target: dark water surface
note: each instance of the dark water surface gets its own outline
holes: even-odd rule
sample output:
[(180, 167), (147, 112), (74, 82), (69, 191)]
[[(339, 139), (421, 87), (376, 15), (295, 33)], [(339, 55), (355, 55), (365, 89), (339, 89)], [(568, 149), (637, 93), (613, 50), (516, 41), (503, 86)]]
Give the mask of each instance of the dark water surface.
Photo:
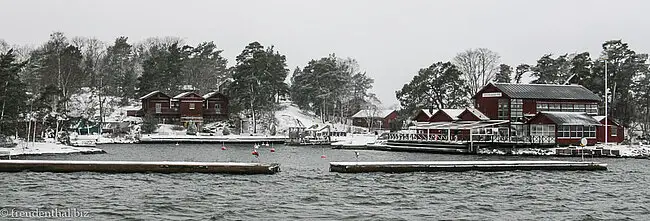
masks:
[[(296, 147), (276, 146), (276, 153), (270, 153), (267, 147), (261, 147), (261, 162), (280, 162), (282, 172), (274, 175), (153, 174), (105, 174), (81, 172), (65, 174), (24, 172), (20, 173), (1, 173), (0, 186), (0, 209), (14, 209), (23, 211), (74, 208), (88, 213), (93, 220), (334, 220), (582, 220), (650, 220), (650, 160), (634, 159), (596, 159), (609, 164), (609, 171), (576, 172), (556, 171), (466, 172), (448, 172), (392, 174), (382, 173), (352, 174), (329, 173), (329, 161), (354, 161), (354, 151), (325, 149), (316, 147)], [(195, 161), (223, 161), (252, 162), (251, 145), (230, 145), (226, 151), (219, 150), (221, 145), (173, 144), (100, 145), (108, 154), (90, 155), (68, 155), (29, 157), (29, 159), (92, 160)], [(360, 161), (464, 160), (548, 160), (553, 158), (478, 156), (372, 151), (360, 151)], [(581, 160), (578, 158), (560, 158), (560, 160)], [(328, 158), (320, 159), (324, 153)]]

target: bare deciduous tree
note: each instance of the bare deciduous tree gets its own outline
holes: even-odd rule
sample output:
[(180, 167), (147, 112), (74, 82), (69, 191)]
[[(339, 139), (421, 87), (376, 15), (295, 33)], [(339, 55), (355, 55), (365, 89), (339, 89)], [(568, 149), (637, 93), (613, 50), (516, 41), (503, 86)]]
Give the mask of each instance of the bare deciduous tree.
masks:
[(471, 96), (475, 94), (485, 85), (494, 79), (500, 61), (500, 57), (497, 53), (485, 48), (478, 48), (476, 49), (469, 49), (458, 54), (454, 59), (454, 63), (463, 74), (466, 81), (470, 89), (468, 94)]

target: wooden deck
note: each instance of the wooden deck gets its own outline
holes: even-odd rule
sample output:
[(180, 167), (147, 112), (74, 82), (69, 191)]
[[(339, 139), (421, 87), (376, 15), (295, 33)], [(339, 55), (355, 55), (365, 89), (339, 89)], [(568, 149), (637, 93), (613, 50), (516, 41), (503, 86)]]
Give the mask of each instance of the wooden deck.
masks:
[(31, 160), (0, 160), (0, 172), (20, 172), (24, 171), (39, 172), (53, 172), (57, 173), (74, 172), (122, 173), (217, 173), (240, 174), (273, 174), (280, 171), (279, 164), (244, 163), (222, 162), (169, 162), (165, 161), (161, 162), (129, 161), (65, 161)]
[(420, 161), (416, 162), (330, 162), (330, 172), (351, 173), (380, 172), (394, 173), (411, 172), (426, 172), (447, 171), (452, 172), (475, 171), (484, 171), (488, 172), (501, 171), (530, 170), (547, 170), (564, 171), (587, 170), (607, 170), (607, 164), (595, 162), (550, 161)]

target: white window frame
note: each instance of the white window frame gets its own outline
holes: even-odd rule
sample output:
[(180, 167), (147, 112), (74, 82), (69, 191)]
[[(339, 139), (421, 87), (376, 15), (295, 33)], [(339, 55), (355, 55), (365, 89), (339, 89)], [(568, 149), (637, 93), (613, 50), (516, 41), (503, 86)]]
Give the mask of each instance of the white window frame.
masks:
[(617, 136), (617, 128), (619, 128), (615, 125), (610, 125), (610, 135), (613, 137)]
[(195, 103), (189, 103), (189, 108), (190, 110), (194, 110), (196, 107), (195, 108)]
[(162, 103), (155, 103), (155, 113), (162, 113)]
[[(571, 129), (571, 126), (567, 125), (560, 125), (558, 128), (558, 138), (571, 138), (570, 133)], [(565, 136), (565, 132), (566, 134), (567, 136)]]

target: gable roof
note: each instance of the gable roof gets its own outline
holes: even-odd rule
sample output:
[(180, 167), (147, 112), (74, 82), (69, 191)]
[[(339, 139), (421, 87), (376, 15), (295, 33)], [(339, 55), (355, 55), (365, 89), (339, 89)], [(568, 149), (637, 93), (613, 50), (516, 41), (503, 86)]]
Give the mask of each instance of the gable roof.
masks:
[[(599, 122), (602, 122), (605, 118), (605, 116), (600, 116), (601, 115), (597, 116), (592, 116), (593, 118)], [(610, 116), (608, 119), (609, 121), (613, 122), (617, 126), (621, 126), (619, 122), (614, 119), (614, 118)]]
[(471, 108), (469, 107), (465, 109), (481, 120), (490, 120), (490, 118), (485, 115), (480, 111), (474, 108)]
[(167, 97), (169, 97), (169, 96), (159, 91), (155, 91), (151, 92), (141, 97), (140, 96), (140, 100), (146, 99), (151, 97), (159, 93)]
[(541, 112), (539, 113), (545, 116), (558, 125), (601, 125), (600, 122), (585, 113), (575, 112)]
[(451, 120), (459, 120), (459, 115), (466, 109), (439, 109), (438, 112), (441, 112), (447, 115), (453, 119)]
[(365, 110), (361, 110), (353, 115), (352, 118), (366, 118), (370, 117), (375, 118), (384, 118), (391, 114), (391, 113), (395, 111), (396, 110), (373, 110), (363, 109)]
[(431, 117), (437, 110), (438, 109), (433, 109), (433, 112), (429, 111), (429, 109), (422, 109), (418, 112), (423, 112), (429, 117)]
[(217, 91), (213, 91), (211, 92), (210, 92), (202, 96), (205, 99), (207, 99), (219, 94), (223, 96), (226, 96)]
[(201, 96), (194, 92), (185, 92), (181, 93), (173, 97), (173, 99), (179, 99), (187, 96), (191, 94), (193, 94), (199, 97), (201, 97)]
[(511, 98), (524, 99), (545, 99), (568, 100), (586, 100), (601, 101), (600, 97), (586, 88), (580, 85), (564, 85), (542, 84), (524, 84), (502, 83), (490, 83), (473, 96), (476, 98), (486, 88), (491, 85), (497, 88)]

